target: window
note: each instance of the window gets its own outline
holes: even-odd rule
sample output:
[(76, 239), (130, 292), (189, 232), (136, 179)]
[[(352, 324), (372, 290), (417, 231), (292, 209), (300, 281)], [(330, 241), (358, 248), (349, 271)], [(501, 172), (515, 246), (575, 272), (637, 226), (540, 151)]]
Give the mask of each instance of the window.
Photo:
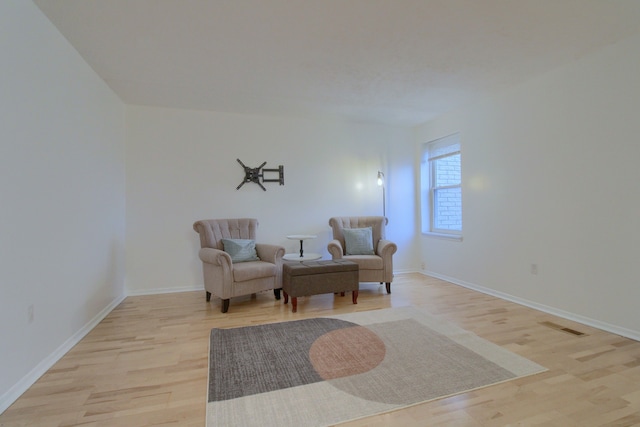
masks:
[(455, 134), (424, 144), (421, 171), (422, 201), (422, 233), (446, 236), (457, 238), (461, 237), (462, 231), (462, 201), (460, 141), (459, 134)]

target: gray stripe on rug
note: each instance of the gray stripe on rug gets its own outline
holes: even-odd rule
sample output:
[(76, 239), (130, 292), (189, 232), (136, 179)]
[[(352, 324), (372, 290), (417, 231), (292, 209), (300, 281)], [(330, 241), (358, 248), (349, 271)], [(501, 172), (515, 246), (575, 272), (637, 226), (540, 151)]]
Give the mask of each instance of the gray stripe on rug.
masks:
[(320, 337), (327, 333), (341, 328), (357, 326), (352, 323), (335, 319), (317, 318), (271, 324), (228, 329), (212, 329), (210, 339), (210, 357), (209, 366), (214, 367), (210, 372), (208, 401), (225, 400), (318, 382), (324, 380), (313, 367), (309, 358), (309, 351), (313, 343)]

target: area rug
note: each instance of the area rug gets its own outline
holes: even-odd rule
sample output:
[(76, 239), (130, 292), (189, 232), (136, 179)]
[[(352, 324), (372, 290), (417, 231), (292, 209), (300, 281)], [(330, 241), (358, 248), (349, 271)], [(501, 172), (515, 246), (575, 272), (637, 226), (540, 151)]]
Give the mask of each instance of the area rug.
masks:
[(420, 309), (407, 307), (387, 309), (229, 329), (212, 329), (210, 338), (209, 381), (207, 408), (207, 427), (222, 426), (326, 426), (397, 409), (541, 372), (545, 368)]

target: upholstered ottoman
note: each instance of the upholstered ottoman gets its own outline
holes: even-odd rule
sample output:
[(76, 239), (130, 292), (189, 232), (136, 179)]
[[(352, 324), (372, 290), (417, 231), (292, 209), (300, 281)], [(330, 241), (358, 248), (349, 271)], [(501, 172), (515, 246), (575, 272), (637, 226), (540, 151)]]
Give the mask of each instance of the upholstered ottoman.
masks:
[(290, 295), (292, 300), (292, 312), (297, 312), (297, 297), (340, 292), (344, 297), (344, 292), (351, 291), (353, 304), (357, 304), (357, 300), (359, 285), (359, 271), (358, 264), (345, 260), (323, 260), (319, 261), (287, 262), (283, 263), (283, 283), (284, 303), (287, 304)]

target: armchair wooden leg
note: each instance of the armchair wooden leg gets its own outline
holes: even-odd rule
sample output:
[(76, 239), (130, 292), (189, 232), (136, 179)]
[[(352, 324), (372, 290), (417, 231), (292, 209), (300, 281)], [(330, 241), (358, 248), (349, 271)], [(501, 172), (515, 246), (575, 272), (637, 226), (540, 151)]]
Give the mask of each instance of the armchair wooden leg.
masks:
[(276, 301), (281, 299), (281, 288), (277, 288), (279, 289), (274, 289), (274, 293)]
[(225, 313), (228, 311), (229, 305), (229, 299), (223, 299), (222, 302), (221, 312), (224, 313)]
[(391, 292), (391, 284), (390, 282), (386, 282), (386, 288), (387, 294), (390, 294)]
[(211, 298), (211, 293), (207, 291), (206, 294), (206, 301), (209, 302)]

